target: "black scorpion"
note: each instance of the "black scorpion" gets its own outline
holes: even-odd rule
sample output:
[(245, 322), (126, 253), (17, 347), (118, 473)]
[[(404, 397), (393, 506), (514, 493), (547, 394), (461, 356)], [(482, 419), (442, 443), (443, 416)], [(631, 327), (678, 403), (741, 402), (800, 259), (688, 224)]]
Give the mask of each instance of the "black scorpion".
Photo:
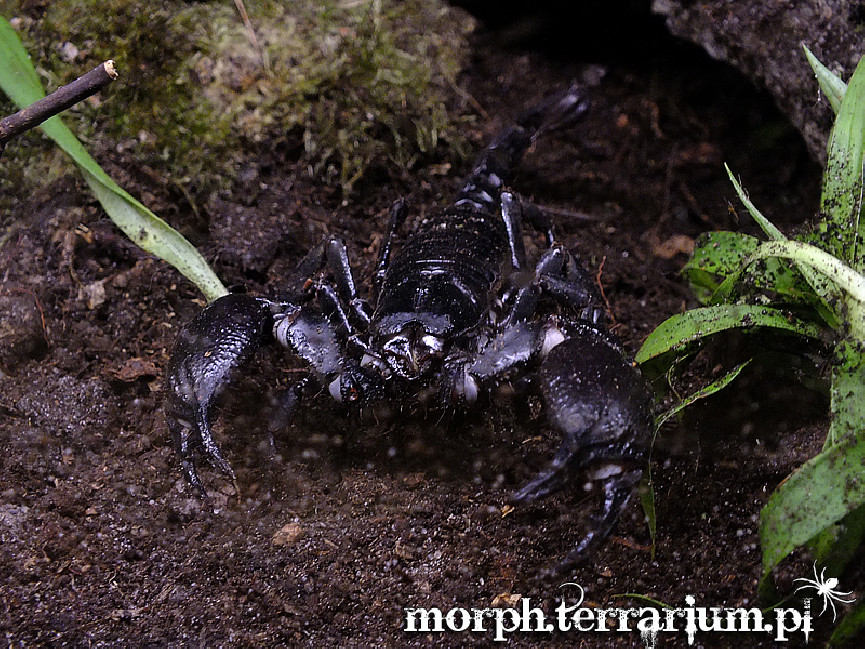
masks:
[[(218, 299), (201, 311), (180, 333), (167, 370), (167, 420), (187, 480), (203, 496), (205, 492), (195, 466), (198, 451), (216, 468), (234, 479), (233, 471), (215, 443), (210, 424), (212, 407), (231, 370), (243, 363), (263, 343), (276, 341), (306, 362), (311, 372), (289, 391), (289, 410), (315, 386), (328, 391), (337, 402), (357, 407), (393, 399), (434, 397), (441, 408), (452, 409), (475, 402), (481, 392), (523, 376), (540, 393), (552, 425), (564, 438), (549, 467), (512, 497), (517, 504), (531, 502), (555, 492), (579, 476), (603, 482), (604, 501), (591, 529), (558, 567), (563, 568), (583, 558), (607, 538), (642, 474), (650, 435), (652, 403), (645, 383), (602, 323), (604, 312), (592, 281), (568, 250), (556, 244), (549, 220), (541, 210), (505, 189), (522, 155), (539, 135), (571, 124), (588, 107), (581, 88), (574, 88), (526, 112), (482, 152), (450, 207), (423, 221), (396, 254), (391, 255), (392, 243), (408, 211), (402, 199), (393, 205), (376, 275), (379, 287), (374, 311), (357, 294), (344, 244), (333, 236), (312, 250), (299, 266), (296, 290), (279, 301), (237, 294)], [(527, 265), (522, 232), (523, 220), (546, 235), (547, 249), (532, 271)]]

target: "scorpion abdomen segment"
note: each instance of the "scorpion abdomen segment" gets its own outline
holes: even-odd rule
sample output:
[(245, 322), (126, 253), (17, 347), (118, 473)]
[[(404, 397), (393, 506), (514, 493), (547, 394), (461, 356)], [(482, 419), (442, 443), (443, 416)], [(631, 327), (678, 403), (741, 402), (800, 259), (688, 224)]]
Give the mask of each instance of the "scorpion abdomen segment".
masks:
[(507, 232), (501, 219), (467, 206), (454, 206), (424, 221), (417, 232), (405, 245), (391, 263), (384, 278), (375, 313), (372, 320), (375, 333), (386, 336), (398, 333), (409, 323), (416, 322), (429, 334), (453, 337), (459, 336), (475, 328), (484, 321), (489, 308), (491, 290), (498, 280), (501, 263), (509, 248)]

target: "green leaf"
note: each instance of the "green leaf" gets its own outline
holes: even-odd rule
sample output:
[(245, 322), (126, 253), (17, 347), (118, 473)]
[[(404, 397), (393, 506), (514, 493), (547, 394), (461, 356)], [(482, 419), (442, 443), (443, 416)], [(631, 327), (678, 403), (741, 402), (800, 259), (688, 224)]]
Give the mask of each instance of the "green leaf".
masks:
[[(136, 244), (172, 265), (198, 287), (210, 301), (228, 293), (202, 256), (188, 241), (119, 186), (102, 170), (71, 131), (55, 116), (43, 123), (40, 128), (68, 154), (78, 166), (88, 184), (112, 221)], [(44, 92), (32, 64), (17, 35), (6, 20), (0, 16), (0, 88), (22, 109), (45, 96)]]
[(0, 86), (13, 102), (22, 107), (29, 105), (44, 97), (40, 81), (27, 53), (14, 30), (4, 18), (0, 16), (0, 60), (3, 64), (0, 68)]
[(652, 545), (649, 559), (654, 560), (656, 551), (657, 519), (655, 504), (655, 494), (651, 477), (651, 472), (649, 469), (649, 474), (642, 479), (639, 492), (640, 494), (641, 505), (644, 511)]
[[(784, 304), (808, 306), (820, 310), (822, 303), (802, 276), (786, 262), (775, 259), (765, 259), (759, 268), (751, 267), (747, 275), (740, 275), (743, 266), (762, 243), (757, 238), (741, 233), (725, 231), (703, 233), (698, 239), (693, 256), (684, 266), (683, 271), (698, 298), (705, 304), (722, 297), (718, 289), (727, 277), (734, 275), (741, 278), (735, 288), (738, 296), (752, 298), (762, 294), (770, 301)], [(730, 296), (723, 296), (726, 301)]]
[(827, 570), (829, 574), (835, 575), (842, 574), (858, 551), (865, 536), (865, 506), (860, 506), (847, 515), (837, 523), (826, 528), (808, 542), (814, 561)]
[(611, 595), (612, 598), (623, 599), (631, 599), (649, 604), (658, 608), (665, 609), (673, 609), (673, 606), (664, 602), (639, 593), (619, 593)]
[(753, 305), (719, 305), (691, 310), (671, 317), (656, 328), (644, 342), (636, 357), (636, 361), (641, 364), (670, 352), (683, 350), (689, 344), (728, 329), (749, 329), (756, 326), (778, 329), (813, 338), (819, 338), (822, 330), (814, 324), (799, 319), (783, 311), (769, 307)]
[(661, 427), (664, 423), (687, 407), (699, 400), (707, 397), (721, 390), (732, 382), (750, 362), (749, 360), (737, 366), (732, 370), (720, 378), (701, 389), (696, 391), (679, 402), (662, 414), (656, 417), (655, 424), (656, 429)]
[(865, 435), (846, 437), (810, 460), (788, 477), (773, 494), (761, 513), (760, 537), (763, 550), (763, 581), (770, 574), (771, 570), (795, 548), (804, 544), (855, 509), (865, 504)]
[(701, 234), (697, 239), (693, 255), (685, 265), (682, 272), (688, 280), (698, 299), (705, 304), (709, 302), (722, 281), (731, 274), (738, 272), (744, 262), (760, 246), (760, 241), (752, 236), (736, 232), (720, 231)]
[(813, 54), (806, 45), (802, 45), (808, 61), (814, 71), (820, 87), (824, 94), (827, 98), (836, 116), (839, 111), (847, 86), (841, 78), (833, 73), (820, 62)]
[(850, 81), (839, 111), (830, 137), (827, 163), (821, 196), (821, 219), (817, 227), (817, 233), (825, 249), (852, 266), (858, 271), (864, 272), (860, 248), (863, 235), (861, 219), (863, 180), (863, 154), (865, 150), (865, 57), (862, 57)]
[(836, 361), (832, 372), (831, 395), (831, 423), (826, 442), (827, 446), (833, 444), (850, 435), (865, 436), (865, 350), (863, 350), (863, 341), (856, 341), (845, 339), (836, 348)]
[[(770, 239), (777, 241), (786, 241), (787, 239), (752, 203), (741, 185), (734, 176), (729, 166), (725, 165), (728, 175), (740, 199), (754, 219)], [(796, 266), (811, 287), (820, 302), (819, 309), (824, 315), (832, 313), (830, 302), (833, 298), (831, 286), (823, 279), (807, 266), (797, 263)], [(739, 280), (738, 276), (730, 276), (721, 285), (712, 300), (713, 302), (725, 302)], [(832, 315), (826, 320), (834, 327)]]
[(839, 321), (844, 323), (844, 327), (857, 341), (865, 341), (865, 277), (831, 254), (813, 245), (804, 242), (787, 240), (769, 242), (761, 245), (751, 257), (751, 261), (772, 257), (788, 258), (794, 261), (800, 270), (807, 271), (815, 277), (812, 286), (820, 286), (823, 293), (829, 297), (834, 305), (833, 310)]
[(736, 178), (726, 162), (724, 166), (730, 180), (734, 186), (738, 196), (745, 207), (767, 236), (771, 239), (778, 240), (783, 240), (787, 238), (762, 214), (751, 201), (744, 189)]

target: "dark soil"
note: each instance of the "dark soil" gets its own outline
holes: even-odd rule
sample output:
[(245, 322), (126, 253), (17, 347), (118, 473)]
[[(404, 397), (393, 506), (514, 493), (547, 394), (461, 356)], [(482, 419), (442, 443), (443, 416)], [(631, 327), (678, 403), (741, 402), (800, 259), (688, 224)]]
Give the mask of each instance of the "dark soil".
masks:
[[(239, 496), (219, 473), (203, 470), (212, 498), (198, 501), (182, 479), (161, 410), (163, 371), (176, 333), (203, 305), (195, 289), (170, 268), (130, 245), (101, 212), (80, 180), (69, 175), (21, 203), (2, 249), (0, 421), (0, 626), (9, 645), (391, 646), (489, 644), (492, 634), (409, 635), (403, 631), (403, 606), (484, 607), (501, 595), (519, 594), (552, 611), (564, 580), (580, 583), (589, 602), (617, 606), (616, 593), (637, 593), (678, 606), (689, 593), (705, 606), (753, 606), (760, 572), (759, 511), (780, 481), (819, 448), (827, 428), (825, 395), (802, 387), (797, 371), (769, 360), (665, 430), (652, 454), (659, 531), (654, 559), (642, 510), (635, 498), (605, 548), (559, 581), (537, 576), (582, 538), (598, 494), (574, 490), (504, 514), (509, 496), (546, 464), (558, 441), (538, 420), (526, 421), (520, 410), (498, 403), (470, 419), (444, 420), (419, 414), (386, 423), (347, 422), (324, 395), (311, 401), (295, 422), (277, 427), (279, 392), (298, 377), (298, 364), (274, 349), (263, 352), (224, 398), (218, 428), (221, 447), (238, 474)], [(788, 233), (807, 221), (818, 201), (820, 170), (768, 99), (731, 71), (692, 50), (666, 43), (652, 54), (594, 68), (593, 107), (578, 127), (536, 143), (513, 186), (539, 204), (556, 209), (556, 233), (601, 281), (617, 333), (632, 354), (656, 324), (695, 302), (679, 273), (693, 239), (706, 229), (756, 230), (738, 204), (721, 164), (728, 161), (765, 214)], [(360, 285), (368, 287), (388, 207), (404, 194), (418, 218), (448, 200), (465, 168), (426, 167), (411, 178), (382, 173), (344, 201), (336, 190), (313, 183), (290, 147), (263, 147), (260, 164), (245, 170), (235, 189), (211, 200), (201, 216), (208, 229), (195, 232), (191, 208), (120, 154), (103, 152), (99, 161), (127, 187), (192, 236), (226, 283), (273, 295), (305, 251), (329, 232), (346, 238)], [(478, 148), (521, 109), (586, 74), (582, 65), (502, 45), (491, 33), (480, 33), (463, 86), (483, 110), (475, 137)], [(513, 634), (511, 645), (637, 646), (638, 634), (525, 634)], [(812, 569), (807, 555), (798, 552), (776, 575), (783, 594)], [(741, 351), (728, 346), (701, 360), (702, 381)], [(768, 636), (736, 634), (742, 647), (773, 646)], [(696, 642), (713, 647), (729, 646), (731, 636), (702, 634)], [(818, 640), (832, 630), (828, 615), (814, 620)], [(662, 646), (686, 646), (685, 634), (661, 638)]]

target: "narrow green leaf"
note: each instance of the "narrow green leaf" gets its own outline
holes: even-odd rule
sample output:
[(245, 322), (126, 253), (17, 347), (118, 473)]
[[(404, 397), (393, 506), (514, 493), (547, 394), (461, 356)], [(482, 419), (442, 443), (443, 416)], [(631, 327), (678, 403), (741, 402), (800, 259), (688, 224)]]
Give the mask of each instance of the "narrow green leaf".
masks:
[(724, 166), (740, 200), (754, 219), (769, 238), (776, 240), (782, 240), (786, 239), (782, 232), (762, 214), (751, 201), (744, 189), (733, 174), (729, 167), (725, 162)]
[(833, 73), (820, 62), (813, 54), (806, 45), (802, 44), (807, 59), (814, 72), (822, 91), (827, 98), (835, 115), (839, 112), (842, 101), (848, 85), (838, 76)]
[(865, 435), (846, 437), (807, 462), (784, 481), (773, 494), (761, 513), (760, 535), (763, 552), (763, 580), (767, 577), (773, 568), (795, 548), (802, 545), (855, 509), (865, 504)]
[(696, 309), (673, 316), (657, 327), (644, 342), (636, 357), (637, 363), (643, 363), (667, 353), (681, 350), (693, 342), (729, 329), (746, 329), (759, 326), (782, 330), (813, 338), (820, 338), (821, 328), (809, 322), (803, 321), (783, 311), (769, 307), (752, 305), (719, 305)]
[(635, 593), (620, 593), (611, 595), (612, 598), (623, 599), (632, 599), (643, 602), (662, 609), (673, 609), (673, 606), (662, 601), (655, 599), (643, 594)]
[(721, 390), (732, 382), (750, 362), (750, 360), (737, 366), (731, 371), (720, 378), (701, 389), (694, 392), (657, 417), (655, 421), (655, 427), (660, 428), (664, 423), (687, 407), (699, 400), (707, 397)]
[(851, 78), (839, 110), (829, 141), (827, 165), (824, 175), (821, 197), (821, 220), (816, 229), (824, 248), (861, 272), (865, 270), (860, 250), (863, 233), (860, 220), (862, 205), (863, 177), (863, 155), (865, 151), (865, 56)]
[[(769, 238), (779, 242), (788, 240), (752, 203), (741, 185), (734, 176), (728, 165), (724, 164), (728, 175), (740, 199), (754, 219)], [(797, 267), (813, 290), (821, 304), (819, 311), (827, 315), (833, 312), (830, 303), (833, 297), (831, 289), (823, 279), (808, 267), (797, 263)], [(727, 300), (739, 279), (739, 275), (731, 276), (721, 284), (712, 301), (723, 302)], [(828, 316), (830, 321), (833, 316)]]
[(845, 338), (838, 346), (835, 353), (836, 361), (832, 371), (831, 394), (831, 423), (826, 445), (831, 445), (850, 435), (865, 435), (865, 349), (863, 349), (863, 341), (853, 341)]
[[(111, 219), (130, 239), (145, 250), (168, 262), (197, 286), (210, 301), (228, 293), (202, 256), (188, 241), (119, 186), (102, 170), (71, 131), (55, 116), (42, 124), (40, 128), (72, 158), (81, 171), (91, 189)], [(45, 96), (40, 81), (17, 35), (5, 19), (0, 16), (0, 87), (21, 109)]]

